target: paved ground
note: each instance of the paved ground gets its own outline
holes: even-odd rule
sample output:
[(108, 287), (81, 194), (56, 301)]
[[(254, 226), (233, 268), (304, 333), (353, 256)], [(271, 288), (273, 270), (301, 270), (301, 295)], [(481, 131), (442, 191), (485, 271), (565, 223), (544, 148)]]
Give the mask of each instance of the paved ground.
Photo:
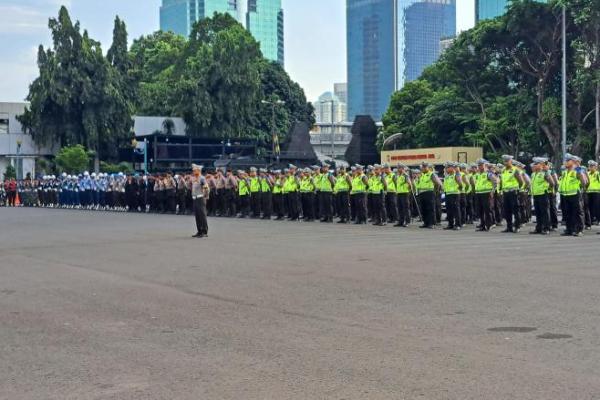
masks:
[(211, 238), (203, 240), (189, 238), (193, 225), (191, 217), (132, 215), (32, 209), (0, 209), (0, 399), (172, 399), (600, 399), (600, 238), (594, 234), (581, 238), (537, 237), (488, 233), (403, 230), (391, 227), (351, 226), (260, 221), (211, 219)]

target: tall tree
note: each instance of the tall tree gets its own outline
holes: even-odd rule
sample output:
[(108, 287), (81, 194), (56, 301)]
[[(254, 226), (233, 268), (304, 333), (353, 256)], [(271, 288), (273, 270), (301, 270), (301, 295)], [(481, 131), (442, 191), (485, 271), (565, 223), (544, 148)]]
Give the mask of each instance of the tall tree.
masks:
[(115, 19), (113, 33), (113, 42), (107, 53), (107, 60), (109, 64), (109, 76), (110, 88), (114, 90), (107, 97), (107, 106), (109, 114), (108, 125), (109, 135), (101, 142), (103, 154), (116, 155), (115, 149), (118, 149), (118, 143), (128, 138), (133, 124), (132, 117), (138, 92), (135, 77), (131, 74), (132, 64), (128, 50), (128, 36), (125, 22), (117, 16)]
[(246, 29), (228, 14), (215, 14), (212, 18), (204, 19), (195, 24), (184, 51), (184, 58), (179, 60), (177, 67), (179, 78), (177, 94), (179, 101), (178, 106), (188, 127), (188, 134), (194, 136), (199, 135), (213, 137), (237, 137), (254, 136), (251, 127), (256, 105), (260, 102), (260, 64), (262, 57), (258, 43)]
[(61, 6), (58, 17), (50, 19), (49, 24), (53, 41), (52, 49), (45, 50), (41, 45), (38, 52), (38, 65), (41, 75), (31, 84), (28, 99), (32, 103), (21, 119), (25, 129), (31, 132), (38, 143), (59, 143), (63, 145), (80, 144), (95, 152), (98, 158), (102, 148), (114, 148), (113, 144), (120, 135), (127, 134), (131, 123), (131, 116), (127, 101), (121, 92), (122, 88), (112, 66), (103, 55), (100, 43), (89, 37), (87, 31), (81, 32), (79, 22), (73, 24), (66, 8)]
[[(307, 100), (303, 89), (297, 83), (292, 80), (284, 69), (279, 63), (266, 60), (262, 60), (260, 70), (260, 76), (261, 84), (260, 99), (265, 100), (271, 103), (279, 101), (284, 103), (275, 106), (275, 129), (280, 141), (283, 142), (288, 139), (287, 135), (290, 129), (295, 122), (304, 122), (311, 126), (315, 124), (314, 112), (314, 108)], [(270, 139), (270, 134), (272, 126), (272, 104), (261, 102), (257, 105), (253, 127), (265, 137)]]
[(176, 106), (177, 100), (176, 93), (178, 78), (175, 72), (175, 66), (183, 57), (183, 51), (186, 45), (185, 38), (170, 32), (159, 31), (149, 35), (141, 37), (133, 42), (130, 51), (130, 56), (132, 63), (130, 74), (138, 84), (138, 92), (136, 102), (136, 114), (141, 115), (182, 116)]
[(591, 85), (594, 101), (594, 108), (584, 114), (582, 122), (584, 125), (590, 117), (594, 116), (595, 123), (594, 127), (595, 135), (595, 142), (594, 153), (596, 158), (600, 158), (600, 0), (565, 0), (561, 3), (565, 5), (572, 15), (578, 30), (578, 37), (573, 41), (573, 46), (580, 56), (579, 71), (584, 80), (588, 81)]
[(494, 45), (497, 51), (500, 65), (506, 69), (506, 73), (510, 80), (530, 89), (536, 96), (536, 114), (539, 128), (546, 138), (550, 152), (556, 160), (560, 159), (561, 149), (561, 140), (560, 119), (557, 120), (552, 106), (556, 100), (553, 98), (557, 75), (560, 71), (561, 50), (562, 14), (560, 8), (555, 7), (554, 3), (546, 4), (531, 0), (514, 0), (509, 8), (497, 30), (488, 32), (486, 39), (490, 46)]

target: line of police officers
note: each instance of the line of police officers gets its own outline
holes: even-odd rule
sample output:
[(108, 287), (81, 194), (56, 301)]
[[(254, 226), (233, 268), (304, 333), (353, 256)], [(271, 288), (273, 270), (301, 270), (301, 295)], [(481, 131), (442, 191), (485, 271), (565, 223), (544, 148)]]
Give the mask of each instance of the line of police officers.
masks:
[[(59, 177), (52, 175), (45, 176), (41, 179), (32, 180), (28, 179), (17, 182), (16, 189), (22, 206), (98, 210), (127, 211), (190, 214), (192, 210), (191, 185), (191, 175), (173, 175), (169, 173), (145, 176), (119, 174), (89, 174), (87, 171), (78, 175), (70, 175), (64, 174)], [(0, 206), (2, 203), (2, 189), (0, 189)], [(14, 202), (7, 201), (5, 205), (14, 205)]]
[[(536, 219), (532, 234), (547, 234), (558, 229), (557, 193), (559, 195), (566, 235), (580, 236), (584, 230), (600, 222), (600, 175), (596, 161), (588, 161), (588, 168), (583, 167), (581, 158), (568, 154), (559, 175), (546, 158), (534, 158), (531, 166), (532, 174), (528, 175), (523, 164), (507, 155), (503, 156), (503, 164), (494, 164), (482, 159), (471, 165), (450, 162), (445, 165), (443, 177), (439, 177), (431, 164), (425, 163), (413, 171), (401, 163), (393, 170), (389, 165), (353, 166), (349, 171), (342, 167), (333, 172), (327, 164), (298, 170), (293, 164), (284, 170), (255, 169), (209, 173), (202, 177), (207, 190), (204, 202), (208, 216), (299, 220), (331, 223), (336, 216), (339, 223), (365, 224), (369, 221), (380, 226), (393, 223), (398, 227), (406, 227), (417, 215), (422, 222), (421, 228), (431, 229), (442, 222), (442, 204), (445, 199), (447, 230), (458, 230), (478, 220), (477, 231), (488, 231), (505, 223), (504, 233), (518, 233), (523, 225), (531, 221), (532, 203)], [(194, 175), (126, 176), (122, 174), (96, 176), (85, 173), (81, 176), (44, 179), (40, 184), (45, 188), (54, 186), (59, 189), (43, 190), (38, 205), (75, 208), (192, 213)]]

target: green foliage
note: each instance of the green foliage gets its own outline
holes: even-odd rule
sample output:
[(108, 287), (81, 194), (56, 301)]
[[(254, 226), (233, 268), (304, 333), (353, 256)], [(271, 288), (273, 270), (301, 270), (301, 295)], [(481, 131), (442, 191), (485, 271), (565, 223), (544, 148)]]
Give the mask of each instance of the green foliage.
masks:
[(260, 81), (259, 68), (262, 57), (258, 43), (246, 29), (228, 14), (215, 14), (214, 18), (205, 19), (195, 24), (184, 52), (184, 59), (180, 60), (176, 68), (179, 74), (177, 96), (180, 100), (178, 106), (187, 125), (188, 135), (193, 136), (220, 137), (226, 136), (235, 137), (243, 137), (252, 135), (250, 129), (256, 106), (260, 101)]
[(82, 145), (75, 145), (61, 148), (56, 156), (55, 161), (61, 172), (65, 172), (70, 174), (75, 173), (79, 173), (88, 168), (90, 160), (89, 156), (85, 149)]
[(61, 6), (58, 17), (50, 19), (49, 26), (52, 35), (53, 43), (51, 50), (40, 46), (38, 52), (38, 64), (40, 75), (31, 85), (27, 99), (32, 103), (20, 120), (26, 130), (30, 132), (38, 143), (42, 144), (59, 142), (64, 145), (79, 144), (111, 156), (119, 140), (129, 135), (131, 124), (131, 83), (125, 76), (127, 68), (126, 37), (125, 25), (118, 18), (115, 22), (115, 43), (109, 52), (109, 59), (105, 58), (98, 42), (89, 37), (87, 30), (82, 33), (78, 22), (73, 24), (66, 8)]
[(5, 180), (8, 179), (16, 179), (16, 170), (12, 164), (8, 164), (6, 167), (3, 175)]
[(425, 80), (417, 80), (412, 82), (408, 82), (401, 91), (395, 92), (392, 96), (389, 108), (383, 117), (384, 129), (378, 139), (379, 145), (382, 145), (385, 138), (397, 133), (403, 133), (400, 143), (401, 147), (409, 148), (422, 147), (419, 141), (419, 133), (417, 129), (417, 125), (426, 109), (430, 104), (434, 91), (431, 84)]
[(286, 102), (275, 107), (275, 126), (281, 140), (285, 140), (285, 136), (295, 121), (305, 121), (310, 125), (314, 124), (314, 111), (300, 86), (294, 82), (280, 65), (263, 58), (257, 42), (237, 21), (227, 14), (216, 14), (211, 18), (203, 19), (195, 25), (189, 40), (171, 33), (157, 32), (134, 41), (129, 55), (133, 62), (132, 74), (139, 80), (139, 92), (137, 110), (138, 115), (163, 115), (183, 117), (188, 126), (188, 134), (192, 136), (215, 137), (254, 137), (266, 142), (270, 141), (272, 124), (272, 107), (268, 104), (263, 104), (262, 100)]
[(117, 164), (107, 163), (109, 162), (100, 161), (100, 171), (111, 174), (122, 172), (128, 174), (133, 173), (134, 171), (131, 163), (126, 162), (122, 162)]
[[(461, 33), (435, 64), (426, 69), (418, 81), (406, 84), (402, 90), (394, 94), (383, 120), (384, 128), (378, 140), (380, 146), (386, 137), (399, 132), (404, 133), (399, 145), (406, 147), (482, 145), (491, 160), (504, 153), (527, 157), (534, 154), (546, 153), (555, 159), (560, 158), (561, 144), (561, 119), (560, 94), (561, 66), (561, 9), (556, 2), (544, 3), (532, 0), (513, 0), (506, 14), (495, 19), (481, 22), (471, 30)], [(569, 72), (568, 91), (569, 148), (574, 152), (591, 157), (591, 138), (597, 136), (596, 143), (600, 143), (600, 121), (594, 134), (594, 112), (596, 105), (600, 111), (600, 0), (565, 0), (568, 12), (567, 18), (568, 68)]]
[(132, 64), (131, 74), (138, 83), (138, 95), (136, 101), (136, 114), (141, 115), (150, 115), (157, 116), (161, 115), (174, 116), (180, 115), (176, 107), (176, 93), (177, 77), (175, 73), (175, 65), (182, 57), (186, 42), (184, 37), (172, 33), (159, 31), (150, 35), (143, 36), (133, 42), (129, 53)]
[(270, 134), (272, 127), (273, 107), (271, 103), (279, 102), (283, 101), (285, 103), (276, 105), (274, 109), (275, 113), (275, 130), (279, 137), (280, 142), (287, 140), (287, 135), (293, 123), (297, 121), (301, 122), (305, 122), (310, 126), (314, 125), (315, 121), (314, 114), (314, 108), (307, 100), (303, 90), (296, 82), (292, 81), (281, 65), (275, 62), (263, 60), (260, 70), (261, 84), (261, 93), (260, 97), (270, 103), (266, 103), (260, 102), (256, 110), (254, 119), (252, 124), (256, 132), (260, 132), (270, 140)]
[[(188, 125), (188, 135), (210, 137), (252, 137), (270, 141), (272, 110), (261, 102), (266, 99), (279, 99), (286, 103), (276, 108), (275, 127), (282, 138), (296, 120), (314, 124), (314, 111), (297, 83), (293, 82), (282, 67), (263, 58), (258, 43), (247, 30), (228, 14), (216, 14), (197, 23), (189, 39), (168, 32), (159, 32), (136, 39), (128, 50), (126, 24), (117, 17), (114, 22), (113, 41), (105, 56), (100, 47), (77, 22), (73, 24), (66, 8), (62, 7), (57, 18), (50, 19), (49, 26), (53, 40), (52, 48), (39, 47), (38, 56), (39, 77), (31, 84), (28, 99), (32, 103), (20, 119), (24, 127), (40, 144), (57, 143), (64, 145), (80, 144), (94, 151), (94, 158), (116, 159), (118, 148), (131, 137), (132, 114), (177, 117), (183, 117)], [(165, 120), (164, 133), (175, 134), (173, 120)]]

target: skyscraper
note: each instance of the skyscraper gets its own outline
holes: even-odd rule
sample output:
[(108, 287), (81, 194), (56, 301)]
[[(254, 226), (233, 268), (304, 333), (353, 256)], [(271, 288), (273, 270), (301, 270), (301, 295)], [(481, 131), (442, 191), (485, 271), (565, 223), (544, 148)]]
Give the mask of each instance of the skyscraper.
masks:
[(164, 31), (170, 31), (188, 37), (191, 32), (193, 24), (197, 21), (211, 16), (216, 12), (229, 14), (236, 19), (260, 42), (261, 50), (266, 58), (284, 64), (284, 26), (283, 11), (281, 5), (281, 0), (163, 0), (160, 9), (160, 28)]
[(491, 19), (501, 15), (505, 13), (509, 0), (476, 0), (476, 22), (486, 19)]
[(348, 79), (348, 116), (351, 121), (357, 115), (369, 115), (379, 121), (387, 108), (392, 93), (402, 87), (405, 82), (418, 78), (424, 68), (437, 60), (440, 53), (440, 39), (455, 35), (456, 27), (456, 5), (454, 0), (347, 0), (347, 57)]
[(241, 3), (247, 2), (247, 8), (245, 25), (255, 38), (261, 45), (261, 50), (264, 56), (268, 59), (276, 61), (282, 64), (284, 63), (284, 16), (281, 4), (281, 0), (236, 0)]
[(347, 83), (343, 82), (345, 83), (334, 83), (334, 94), (338, 97), (340, 101), (347, 104), (348, 95), (347, 91), (348, 91), (347, 87)]
[[(506, 10), (509, 5), (510, 0), (476, 0), (475, 5), (476, 23), (482, 20), (494, 18), (504, 14)], [(546, 0), (537, 0), (542, 2), (546, 2)]]
[(402, 88), (405, 83), (419, 78), (424, 69), (436, 61), (440, 54), (440, 40), (451, 37), (456, 35), (456, 7), (455, 0), (399, 0), (398, 15), (398, 51), (399, 57), (398, 88)]

